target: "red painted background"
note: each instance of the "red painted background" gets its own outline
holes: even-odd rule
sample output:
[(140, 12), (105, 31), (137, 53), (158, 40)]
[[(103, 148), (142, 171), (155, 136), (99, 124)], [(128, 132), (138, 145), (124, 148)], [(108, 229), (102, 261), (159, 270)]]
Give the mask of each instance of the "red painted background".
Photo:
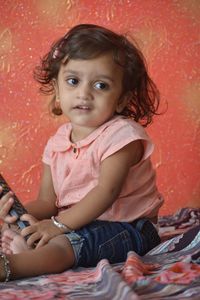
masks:
[(146, 56), (149, 66), (149, 70), (161, 93), (162, 99), (161, 110), (166, 110), (166, 102), (168, 107), (164, 114), (155, 118), (154, 122), (148, 129), (156, 145), (153, 161), (158, 175), (158, 185), (166, 200), (160, 214), (171, 213), (184, 206), (200, 206), (200, 79), (199, 75), (200, 63), (199, 52), (200, 12), (200, 0), (109, 0), (105, 1), (87, 0), (0, 0), (0, 148), (0, 170), (11, 184), (13, 189), (23, 202), (33, 199), (37, 195), (41, 166), (41, 156), (45, 144), (48, 138), (56, 129), (63, 120), (50, 116), (48, 112), (49, 98), (38, 93), (38, 85), (33, 81), (32, 72), (40, 57), (46, 53), (53, 41), (62, 35), (71, 27), (80, 23), (94, 23), (108, 27), (114, 30), (134, 36)]

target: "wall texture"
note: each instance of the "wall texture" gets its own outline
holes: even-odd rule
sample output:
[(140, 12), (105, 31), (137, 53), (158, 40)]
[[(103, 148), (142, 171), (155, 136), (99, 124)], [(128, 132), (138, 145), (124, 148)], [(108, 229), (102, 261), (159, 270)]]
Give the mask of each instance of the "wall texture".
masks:
[(200, 0), (110, 0), (104, 1), (92, 0), (0, 0), (0, 125), (0, 171), (5, 176), (16, 193), (24, 202), (34, 198), (37, 194), (41, 167), (41, 155), (45, 144), (48, 138), (64, 120), (51, 117), (48, 112), (49, 98), (38, 93), (38, 85), (33, 81), (32, 72), (41, 57), (46, 53), (53, 41), (62, 35), (71, 27), (79, 23), (94, 23), (108, 27), (119, 32), (126, 33), (135, 38), (146, 56), (150, 72), (161, 93), (162, 99), (161, 111), (167, 110), (164, 114), (155, 118), (154, 122), (148, 129), (156, 145), (153, 161), (158, 174), (158, 185), (166, 200), (160, 214), (171, 213), (184, 206), (200, 206), (200, 79), (199, 75), (200, 63), (199, 53), (200, 11)]

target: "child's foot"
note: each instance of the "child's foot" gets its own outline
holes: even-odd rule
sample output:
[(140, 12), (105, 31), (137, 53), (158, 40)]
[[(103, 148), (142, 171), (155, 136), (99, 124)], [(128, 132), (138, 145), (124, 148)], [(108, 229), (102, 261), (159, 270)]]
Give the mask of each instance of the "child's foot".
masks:
[(24, 251), (29, 249), (23, 237), (18, 233), (9, 229), (6, 229), (2, 234), (2, 252), (6, 254), (16, 254)]

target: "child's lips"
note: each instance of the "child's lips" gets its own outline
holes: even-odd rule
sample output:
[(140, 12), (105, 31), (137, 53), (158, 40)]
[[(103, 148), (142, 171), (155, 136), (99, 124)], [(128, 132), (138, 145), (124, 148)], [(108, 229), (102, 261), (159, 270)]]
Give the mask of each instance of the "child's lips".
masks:
[(78, 105), (73, 108), (75, 109), (84, 111), (88, 111), (91, 110), (91, 107), (87, 105)]

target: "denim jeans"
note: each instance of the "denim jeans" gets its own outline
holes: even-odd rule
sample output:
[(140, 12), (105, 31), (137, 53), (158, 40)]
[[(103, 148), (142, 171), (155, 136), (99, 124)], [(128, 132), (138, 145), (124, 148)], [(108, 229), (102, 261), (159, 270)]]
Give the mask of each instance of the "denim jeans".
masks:
[(160, 243), (160, 239), (156, 229), (150, 221), (146, 219), (140, 219), (131, 223), (123, 222), (118, 222), (102, 221), (98, 220), (94, 221), (82, 228), (65, 234), (72, 246), (75, 256), (75, 263), (74, 267), (82, 266), (83, 267), (94, 267), (102, 259), (107, 259), (111, 263), (117, 263), (125, 261), (129, 251), (133, 251), (142, 256)]

